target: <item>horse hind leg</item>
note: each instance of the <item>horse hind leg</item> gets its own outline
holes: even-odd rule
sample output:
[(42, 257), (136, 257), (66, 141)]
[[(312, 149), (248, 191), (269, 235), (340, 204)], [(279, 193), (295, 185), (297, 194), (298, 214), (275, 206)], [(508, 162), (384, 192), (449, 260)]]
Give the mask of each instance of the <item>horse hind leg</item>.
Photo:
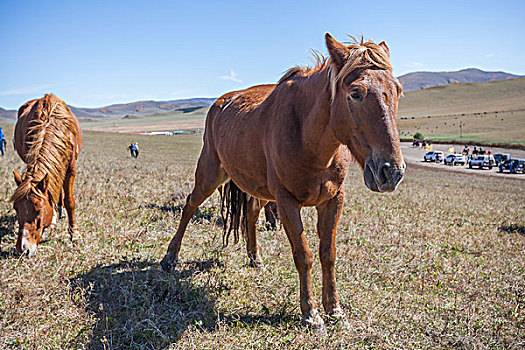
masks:
[(195, 175), (195, 183), (193, 191), (187, 197), (183, 210), (181, 219), (177, 230), (168, 247), (166, 255), (160, 263), (161, 267), (166, 271), (171, 271), (173, 267), (178, 261), (178, 257), (184, 235), (188, 224), (199, 206), (206, 199), (212, 195), (216, 188), (227, 180), (228, 176), (220, 164), (217, 154), (213, 151), (208, 151), (206, 144), (199, 159)]
[(261, 210), (268, 201), (261, 200), (250, 196), (249, 200), (248, 200), (246, 213), (247, 219), (246, 226), (246, 244), (247, 252), (249, 260), (249, 266), (257, 268), (261, 268), (263, 264), (262, 260), (259, 255), (257, 240), (257, 224), (259, 216)]
[(277, 206), (278, 205), (274, 202), (269, 202), (264, 206), (264, 210), (266, 222), (265, 226), (267, 231), (272, 230), (276, 230), (277, 228), (277, 221), (279, 220), (279, 216)]

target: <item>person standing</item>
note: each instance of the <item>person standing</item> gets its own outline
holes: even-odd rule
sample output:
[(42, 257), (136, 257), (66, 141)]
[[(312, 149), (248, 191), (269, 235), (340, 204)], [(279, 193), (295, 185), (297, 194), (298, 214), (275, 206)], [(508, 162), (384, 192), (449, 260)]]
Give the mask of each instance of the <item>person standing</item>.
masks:
[(2, 129), (2, 126), (0, 126), (0, 151), (2, 156), (4, 156), (6, 151), (6, 144), (5, 137), (4, 133)]
[(130, 150), (131, 156), (133, 158), (137, 158), (139, 153), (138, 143), (136, 141), (135, 143), (131, 143), (129, 147), (128, 145), (128, 150)]

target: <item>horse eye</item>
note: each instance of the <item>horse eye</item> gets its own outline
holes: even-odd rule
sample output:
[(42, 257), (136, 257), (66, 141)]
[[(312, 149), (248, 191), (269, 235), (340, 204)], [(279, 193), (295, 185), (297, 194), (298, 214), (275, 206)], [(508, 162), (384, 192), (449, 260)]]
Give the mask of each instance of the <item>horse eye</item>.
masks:
[(361, 93), (358, 89), (355, 89), (350, 92), (350, 96), (352, 99), (361, 101), (363, 97)]

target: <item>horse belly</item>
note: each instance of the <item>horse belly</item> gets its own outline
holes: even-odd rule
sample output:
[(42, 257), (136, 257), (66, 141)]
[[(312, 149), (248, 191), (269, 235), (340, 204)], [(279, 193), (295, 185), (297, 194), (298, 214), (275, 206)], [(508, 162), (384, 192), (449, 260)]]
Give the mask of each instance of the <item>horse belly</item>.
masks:
[(229, 153), (219, 153), (219, 157), (221, 161), (221, 165), (231, 179), (245, 192), (255, 197), (263, 199), (272, 200), (273, 198), (268, 189), (267, 181), (266, 162), (261, 159), (264, 155), (255, 156), (255, 154), (239, 152), (241, 154)]
[(248, 132), (239, 131), (235, 132), (230, 132), (220, 133), (216, 139), (216, 148), (220, 161), (222, 167), (233, 181), (245, 192), (255, 197), (263, 199), (272, 200), (273, 198), (268, 189), (267, 178), (267, 164), (263, 146), (260, 138), (261, 136)]

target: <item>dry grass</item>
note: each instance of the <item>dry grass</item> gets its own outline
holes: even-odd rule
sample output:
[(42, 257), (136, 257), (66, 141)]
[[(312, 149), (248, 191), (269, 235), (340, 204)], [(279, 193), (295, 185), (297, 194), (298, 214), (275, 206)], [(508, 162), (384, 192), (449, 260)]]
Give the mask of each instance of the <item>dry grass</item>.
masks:
[(203, 129), (204, 127), (207, 110), (200, 110), (189, 113), (175, 112), (169, 112), (143, 116), (138, 116), (130, 119), (126, 118), (118, 119), (106, 119), (80, 120), (83, 130), (123, 133), (160, 131), (185, 130), (191, 129), (196, 130)]
[[(138, 160), (130, 159), (126, 148), (132, 137), (117, 134), (86, 132), (84, 150), (79, 161), (79, 175), (75, 190), (83, 242), (70, 243), (67, 233), (67, 222), (63, 220), (47, 242), (42, 243), (35, 257), (30, 259), (13, 257), (16, 227), (14, 212), (6, 201), (0, 202), (0, 348), (43, 349), (87, 348), (92, 349), (246, 349), (448, 348), (523, 348), (525, 344), (525, 201), (523, 180), (500, 180), (441, 172), (437, 178), (431, 170), (409, 166), (407, 176), (397, 192), (390, 195), (373, 194), (364, 187), (360, 171), (353, 165), (347, 182), (347, 196), (338, 236), (337, 280), (343, 306), (351, 325), (351, 330), (329, 329), (327, 337), (318, 337), (301, 327), (298, 299), (298, 283), (289, 245), (283, 231), (260, 233), (260, 244), (266, 269), (261, 271), (249, 268), (242, 245), (221, 248), (221, 229), (216, 225), (218, 197), (214, 196), (204, 204), (188, 230), (181, 253), (182, 262), (173, 274), (162, 273), (158, 264), (177, 225), (184, 198), (191, 189), (194, 170), (201, 144), (201, 135), (181, 135), (173, 137), (133, 137), (142, 146)], [(15, 190), (11, 170), (23, 170), (22, 163), (10, 150), (8, 156), (0, 160), (0, 192), (5, 200)], [(304, 209), (303, 216), (312, 251), (317, 252), (314, 209)], [(320, 304), (320, 265), (316, 256), (313, 273), (317, 298)]]

